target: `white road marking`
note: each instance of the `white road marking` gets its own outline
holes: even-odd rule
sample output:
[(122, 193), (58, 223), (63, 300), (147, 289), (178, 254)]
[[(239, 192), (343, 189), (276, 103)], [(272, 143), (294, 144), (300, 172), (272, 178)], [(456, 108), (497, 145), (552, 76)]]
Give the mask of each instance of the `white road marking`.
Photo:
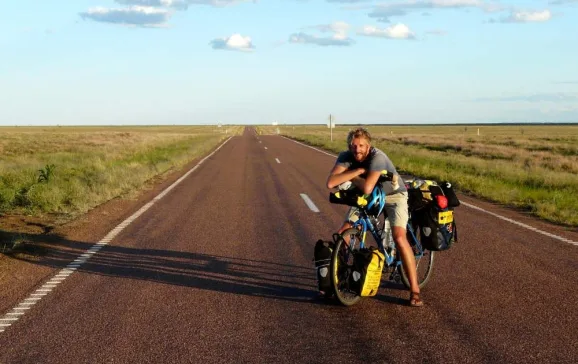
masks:
[(305, 144), (294, 140), (286, 137), (285, 136), (281, 136), (287, 139), (296, 143), (304, 146), (315, 150), (324, 154), (325, 154), (329, 156), (336, 157), (338, 156), (336, 154), (332, 154), (322, 150), (316, 148)]
[(310, 209), (315, 212), (320, 212), (320, 211), (312, 201), (306, 194), (301, 193), (300, 195)]
[(265, 147), (263, 148), (266, 150), (269, 148)]
[(486, 210), (477, 206), (464, 202), (460, 202), (461, 204), (473, 209), (489, 214), (498, 218), (533, 231), (544, 235), (573, 245), (578, 246), (578, 242), (573, 241), (557, 235), (543, 231), (526, 224), (517, 221), (500, 215)]
[[(461, 202), (461, 204), (470, 208), (475, 209), (479, 211), (484, 212), (503, 220), (528, 229), (530, 230), (544, 235), (573, 245), (578, 246), (578, 242), (550, 233), (543, 231), (526, 224), (517, 221), (500, 215), (483, 209), (479, 207), (465, 202)], [(305, 144), (284, 136), (282, 137), (296, 143), (315, 150), (322, 153), (333, 157), (337, 157), (336, 153), (335, 155), (327, 152)]]
[[(136, 220), (142, 214), (198, 168), (203, 162), (214, 154), (232, 138), (230, 137), (211, 153), (205, 157), (200, 161), (191, 169), (158, 195), (154, 199), (143, 206), (136, 212), (118, 225), (112, 230), (101, 240), (85, 251), (65, 268), (61, 270), (39, 289), (38, 289), (22, 302), (12, 309), (12, 311), (21, 310), (28, 310), (60, 283), (70, 275), (79, 267), (99, 251), (104, 246), (110, 242), (126, 227)], [(25, 312), (19, 312), (17, 313), (7, 313), (2, 317), (0, 317), (0, 333), (4, 332), (6, 327), (17, 321)], [(2, 323), (10, 321), (10, 324)]]
[(281, 163), (279, 159), (277, 158), (275, 158), (278, 164), (279, 163), (280, 164)]

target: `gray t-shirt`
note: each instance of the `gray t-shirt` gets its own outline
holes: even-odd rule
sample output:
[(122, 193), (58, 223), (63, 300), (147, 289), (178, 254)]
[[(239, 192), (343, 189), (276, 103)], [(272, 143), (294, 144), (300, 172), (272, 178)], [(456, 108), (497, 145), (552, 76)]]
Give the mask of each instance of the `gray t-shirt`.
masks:
[[(398, 188), (394, 190), (390, 181), (384, 182), (378, 182), (381, 186), (382, 189), (387, 195), (395, 193), (407, 191), (407, 190), (403, 181), (389, 157), (382, 151), (372, 146), (367, 157), (363, 162), (356, 161), (353, 155), (349, 150), (341, 152), (338, 156), (336, 163), (336, 165), (340, 165), (350, 169), (363, 168), (367, 171), (378, 171), (387, 170), (389, 175), (390, 174), (398, 175)], [(359, 176), (365, 179), (367, 176), (367, 172)]]

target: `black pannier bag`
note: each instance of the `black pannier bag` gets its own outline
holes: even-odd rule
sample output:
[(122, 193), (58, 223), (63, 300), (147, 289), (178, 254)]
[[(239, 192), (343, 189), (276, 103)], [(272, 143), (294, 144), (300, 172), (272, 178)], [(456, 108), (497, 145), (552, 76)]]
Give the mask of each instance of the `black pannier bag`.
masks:
[(413, 226), (420, 231), (420, 240), (424, 249), (435, 251), (442, 251), (451, 248), (457, 241), (457, 227), (454, 220), (454, 213), (453, 208), (460, 204), (458, 199), (450, 183), (446, 181), (439, 183), (429, 180), (417, 180), (415, 184), (408, 189), (409, 207), (412, 217)]
[(407, 190), (408, 194), (408, 206), (410, 211), (419, 210), (431, 204), (436, 195), (445, 195), (442, 189), (436, 182), (432, 180), (417, 180), (413, 184), (408, 186)]
[(424, 197), (423, 192), (419, 189), (410, 188), (407, 192), (408, 192), (408, 206), (410, 211), (413, 211), (418, 210), (426, 206), (428, 202)]
[(447, 209), (440, 210), (433, 202), (431, 205), (419, 210), (412, 212), (412, 221), (418, 226), (420, 241), (423, 248), (432, 251), (442, 251), (447, 250), (453, 246), (457, 241), (457, 227), (453, 218), (453, 210)]
[(327, 295), (333, 292), (333, 287), (331, 282), (330, 269), (330, 264), (332, 255), (335, 245), (334, 241), (325, 241), (320, 239), (315, 243), (314, 254), (314, 261), (318, 286), (319, 291), (323, 292)]
[(444, 181), (440, 183), (440, 186), (442, 190), (448, 201), (448, 208), (453, 208), (459, 206), (460, 204), (459, 200), (450, 182), (448, 181)]
[(362, 191), (357, 188), (346, 190), (341, 190), (334, 192), (330, 192), (329, 199), (330, 203), (347, 205), (350, 206), (359, 207), (358, 202), (359, 197), (363, 196)]

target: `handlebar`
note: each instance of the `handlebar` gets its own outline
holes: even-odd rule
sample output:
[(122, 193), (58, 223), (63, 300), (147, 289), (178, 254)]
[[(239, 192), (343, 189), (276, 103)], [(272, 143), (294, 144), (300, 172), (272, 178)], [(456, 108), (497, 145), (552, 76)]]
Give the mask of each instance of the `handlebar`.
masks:
[(386, 170), (382, 170), (381, 173), (380, 177), (378, 178), (378, 182), (384, 182), (393, 181), (395, 177), (396, 180), (397, 179), (397, 175), (395, 175), (392, 173)]

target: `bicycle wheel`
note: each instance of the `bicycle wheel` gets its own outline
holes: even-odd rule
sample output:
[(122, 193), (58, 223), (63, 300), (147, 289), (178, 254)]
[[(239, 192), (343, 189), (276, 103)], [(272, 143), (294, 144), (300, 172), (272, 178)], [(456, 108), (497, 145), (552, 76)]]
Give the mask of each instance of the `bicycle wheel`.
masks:
[[(420, 289), (424, 287), (427, 283), (432, 273), (435, 253), (434, 251), (424, 250), (423, 255), (419, 258), (416, 257), (416, 267), (418, 284)], [(401, 268), (401, 274), (402, 280), (404, 284), (407, 288), (410, 288), (409, 278), (402, 263)], [(419, 228), (415, 230), (416, 237), (419, 241)], [(408, 231), (408, 240), (411, 244), (412, 238)], [(413, 245), (411, 249), (415, 249)]]
[[(353, 251), (358, 250), (361, 239), (361, 232), (353, 227), (344, 231), (341, 235), (342, 239), (338, 240), (332, 254), (331, 265), (331, 276), (335, 295), (340, 302), (346, 306), (350, 306), (358, 302), (362, 298), (357, 293), (350, 289), (349, 284), (354, 262), (353, 257)], [(348, 237), (349, 245), (344, 243)]]

